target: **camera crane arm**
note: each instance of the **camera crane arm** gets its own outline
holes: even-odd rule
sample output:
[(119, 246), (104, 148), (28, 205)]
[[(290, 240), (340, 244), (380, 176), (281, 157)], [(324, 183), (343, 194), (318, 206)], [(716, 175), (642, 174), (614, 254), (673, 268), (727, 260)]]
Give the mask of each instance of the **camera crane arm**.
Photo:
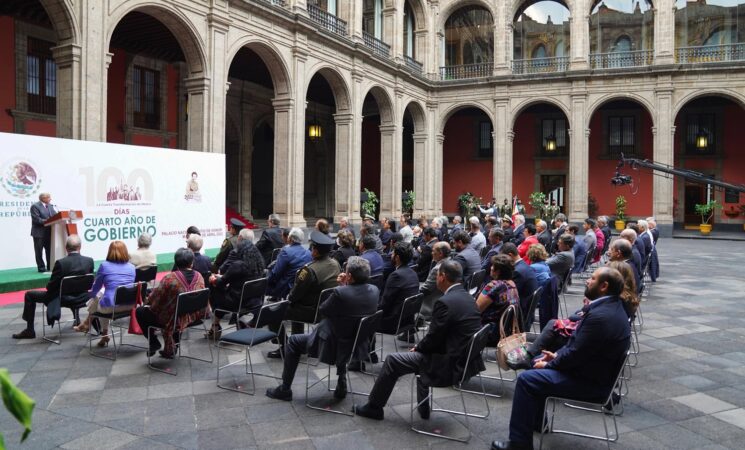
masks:
[(633, 169), (643, 168), (664, 173), (669, 175), (678, 176), (686, 180), (693, 181), (701, 184), (713, 186), (722, 190), (731, 190), (740, 193), (745, 193), (745, 185), (739, 184), (734, 184), (714, 179), (696, 171), (684, 169), (680, 169), (646, 160), (634, 158), (627, 158), (622, 155), (616, 169), (615, 176), (611, 178), (612, 185), (625, 185), (630, 184), (634, 181), (631, 176), (622, 174), (621, 170), (626, 165)]

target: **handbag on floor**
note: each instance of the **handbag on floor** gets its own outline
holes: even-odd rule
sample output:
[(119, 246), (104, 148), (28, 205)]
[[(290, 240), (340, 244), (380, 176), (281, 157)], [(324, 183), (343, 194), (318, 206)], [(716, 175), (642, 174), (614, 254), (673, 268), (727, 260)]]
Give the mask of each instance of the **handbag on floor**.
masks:
[[(527, 358), (527, 344), (526, 333), (520, 332), (519, 325), (519, 311), (515, 305), (510, 305), (502, 314), (499, 325), (500, 337), (496, 351), (497, 361), (501, 369), (506, 370), (511, 370), (506, 361), (516, 362)], [(507, 336), (505, 332), (505, 321), (508, 317), (510, 310), (512, 313), (512, 325), (511, 334)]]

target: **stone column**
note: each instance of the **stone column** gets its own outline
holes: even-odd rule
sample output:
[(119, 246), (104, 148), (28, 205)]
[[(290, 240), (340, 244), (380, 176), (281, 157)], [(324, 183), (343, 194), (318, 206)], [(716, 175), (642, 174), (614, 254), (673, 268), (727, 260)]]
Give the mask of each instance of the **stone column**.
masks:
[[(78, 45), (66, 44), (52, 48), (57, 70), (57, 93), (56, 106), (57, 110), (56, 131), (57, 137), (75, 139), (82, 139), (82, 123), (86, 120), (82, 113), (81, 102), (81, 62), (82, 48)], [(107, 52), (106, 61), (106, 69), (110, 63), (111, 57)], [(94, 140), (105, 140), (105, 134), (102, 138)], [(105, 117), (105, 106), (102, 113)], [(107, 95), (103, 95), (104, 103)]]
[(238, 186), (240, 211), (243, 216), (252, 220), (255, 219), (251, 216), (252, 206), (252, 179), (253, 175), (252, 164), (252, 157), (254, 149), (253, 144), (255, 122), (255, 118), (251, 112), (251, 105), (244, 103), (239, 103), (242, 110), (243, 123), (241, 124), (243, 132), (241, 135), (240, 150), (240, 155), (239, 159), (241, 170), (238, 176), (239, 180), (239, 188)]
[(570, 137), (569, 170), (567, 183), (568, 187), (568, 201), (565, 209), (568, 219), (575, 221), (580, 221), (587, 217), (587, 211), (589, 159), (588, 139), (590, 131), (585, 125), (586, 93), (576, 93), (571, 95), (571, 129), (568, 130)]
[(428, 154), (428, 136), (427, 131), (413, 134), (414, 148), (413, 181), (414, 193), (416, 194), (413, 211), (414, 218), (426, 213), (427, 206), (426, 199), (426, 193), (430, 190), (426, 176), (427, 171), (425, 162)]
[(443, 178), (444, 174), (443, 167), (443, 156), (445, 135), (439, 132), (436, 136), (436, 150), (433, 154), (433, 175), (434, 187), (433, 192), (435, 196), (432, 203), (433, 207), (428, 216), (438, 215), (442, 215), (443, 211), (443, 204), (442, 200), (443, 192)]
[(207, 15), (209, 27), (209, 47), (208, 56), (210, 61), (209, 66), (212, 70), (213, 89), (209, 92), (207, 127), (205, 140), (207, 144), (206, 151), (217, 153), (225, 153), (225, 136), (226, 102), (227, 86), (225, 90), (218, 88), (226, 83), (228, 74), (226, 57), (228, 44), (227, 36), (231, 20), (227, 15), (227, 11), (220, 11), (219, 13), (213, 12)]
[[(69, 97), (64, 100), (64, 108), (72, 108), (72, 117), (64, 119), (58, 116), (57, 128), (65, 137), (102, 142), (106, 141), (106, 122), (107, 116), (106, 103), (108, 94), (107, 71), (111, 61), (108, 47), (109, 42), (102, 36), (106, 36), (106, 27), (108, 23), (107, 8), (102, 8), (99, 2), (75, 2), (79, 13), (78, 22), (81, 27), (81, 35), (80, 48), (72, 44), (58, 46), (59, 50), (54, 50), (56, 59), (58, 54), (63, 61), (63, 65), (67, 65), (66, 74), (58, 72), (58, 83), (64, 81), (59, 79), (61, 74), (65, 79), (72, 77), (72, 91), (67, 89)], [(65, 95), (61, 85), (58, 94)], [(63, 124), (58, 120), (63, 119)]]
[(425, 72), (435, 77), (435, 79), (439, 79), (439, 68), (444, 58), (442, 54), (441, 41), (443, 37), (442, 29), (438, 28), (439, 20), (439, 4), (436, 0), (430, 3), (430, 18), (431, 30), (428, 48), (429, 53), (428, 64), (425, 68)]
[[(209, 99), (210, 81), (207, 77), (200, 76), (185, 79), (184, 83), (187, 94), (188, 102), (187, 146), (187, 150), (202, 151), (209, 151), (209, 142), (207, 141), (208, 117), (207, 111)], [(225, 93), (223, 89), (219, 89), (221, 94)]]
[(498, 2), (496, 5), (497, 11), (497, 15), (494, 19), (495, 30), (494, 31), (494, 60), (495, 74), (500, 75), (506, 75), (510, 73), (509, 62), (511, 59), (511, 19), (507, 10), (507, 2)]
[[(285, 211), (288, 226), (305, 226), (304, 211), (305, 141), (306, 92), (298, 87), (295, 91), (293, 98), (287, 98), (280, 101), (275, 99), (274, 106), (275, 112), (274, 185), (275, 189), (274, 202), (276, 211)], [(293, 48), (293, 77), (295, 86), (306, 86), (306, 66), (308, 55), (308, 49), (303, 45)], [(296, 42), (303, 43), (307, 42), (305, 35), (296, 35)], [(288, 125), (284, 130), (282, 117), (286, 113), (288, 117)]]
[[(654, 141), (653, 158), (655, 162), (674, 167), (674, 137), (675, 131), (672, 100), (673, 89), (670, 77), (666, 76), (663, 84), (658, 81), (658, 86), (655, 91), (657, 118), (654, 130)], [(674, 180), (667, 177), (653, 176), (653, 215), (655, 216), (660, 233), (665, 236), (671, 236), (674, 219), (673, 205), (674, 187)]]
[(401, 28), (403, 24), (403, 9), (398, 9), (394, 3), (394, 0), (383, 0), (382, 19), (382, 33), (381, 40), (391, 47), (390, 57), (400, 59), (400, 56), (403, 52), (403, 38)]
[(348, 112), (334, 115), (336, 134), (336, 141), (335, 146), (336, 154), (334, 223), (338, 223), (342, 217), (359, 218), (359, 207), (360, 173), (361, 169), (360, 158), (361, 151), (354, 141), (354, 114)]
[(402, 128), (394, 124), (380, 125), (381, 143), (381, 153), (380, 216), (392, 218), (397, 217), (401, 210), (402, 178), (402, 155), (400, 149), (400, 145), (395, 145), (402, 140)]
[[(585, 11), (580, 12), (576, 9), (570, 13), (573, 15), (569, 18), (570, 26), (570, 70), (587, 70), (589, 67), (588, 61), (589, 49), (589, 14)], [(573, 14), (577, 14), (576, 18)], [(584, 3), (579, 4), (584, 5)]]
[(675, 61), (675, 2), (670, 0), (661, 0), (659, 3), (655, 3), (654, 16), (654, 45), (655, 59), (654, 64), (673, 64)]
[(494, 121), (493, 146), (494, 150), (493, 157), (493, 183), (492, 194), (498, 201), (504, 198), (512, 198), (512, 175), (513, 159), (512, 142), (514, 135), (511, 129), (509, 110), (508, 112), (509, 98), (497, 98), (494, 102), (495, 110)]

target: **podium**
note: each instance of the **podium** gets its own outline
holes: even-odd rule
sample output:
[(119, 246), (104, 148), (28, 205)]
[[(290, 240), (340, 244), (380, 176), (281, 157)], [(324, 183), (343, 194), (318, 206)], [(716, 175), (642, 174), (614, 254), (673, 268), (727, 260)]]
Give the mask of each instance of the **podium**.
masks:
[(77, 230), (77, 226), (74, 222), (83, 218), (82, 211), (71, 210), (67, 211), (61, 211), (51, 217), (44, 222), (44, 226), (51, 227), (51, 241), (50, 245), (51, 249), (49, 267), (53, 267), (57, 260), (66, 256), (66, 251), (65, 247), (66, 239), (69, 235), (78, 234)]

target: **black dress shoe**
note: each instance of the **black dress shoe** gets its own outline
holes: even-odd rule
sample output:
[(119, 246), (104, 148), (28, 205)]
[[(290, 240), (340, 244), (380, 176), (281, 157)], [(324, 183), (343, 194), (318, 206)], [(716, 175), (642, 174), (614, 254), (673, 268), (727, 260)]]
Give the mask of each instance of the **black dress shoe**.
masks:
[(343, 377), (339, 377), (334, 393), (334, 398), (341, 400), (346, 398), (348, 392), (347, 385), (347, 381), (345, 376), (341, 376)]
[(382, 408), (375, 407), (367, 404), (360, 406), (354, 406), (354, 413), (360, 416), (376, 420), (384, 420), (384, 412)]
[(364, 370), (364, 365), (359, 361), (352, 361), (347, 365), (347, 370), (353, 372), (360, 372)]
[(161, 345), (160, 341), (156, 338), (154, 338), (154, 340), (150, 342), (148, 352), (147, 350), (147, 355), (148, 357), (152, 357), (157, 351), (161, 349)]
[(417, 408), (419, 414), (422, 419), (427, 420), (430, 418), (430, 413), (431, 413), (430, 409), (429, 400), (418, 405)]
[(25, 329), (20, 332), (12, 335), (13, 340), (14, 339), (32, 339), (36, 338), (36, 336), (35, 331), (29, 329)]
[(379, 362), (379, 358), (376, 352), (372, 352), (369, 356), (369, 359), (371, 363), (376, 364)]
[(267, 353), (267, 357), (273, 359), (282, 359), (282, 350), (280, 347), (279, 349), (272, 351), (271, 351)]
[(493, 441), (491, 446), (491, 450), (533, 450), (532, 443), (528, 444), (517, 443), (512, 441), (497, 441)]
[(279, 400), (286, 401), (292, 401), (292, 390), (288, 388), (284, 388), (281, 384), (275, 388), (271, 388), (267, 389), (266, 394), (267, 397)]

